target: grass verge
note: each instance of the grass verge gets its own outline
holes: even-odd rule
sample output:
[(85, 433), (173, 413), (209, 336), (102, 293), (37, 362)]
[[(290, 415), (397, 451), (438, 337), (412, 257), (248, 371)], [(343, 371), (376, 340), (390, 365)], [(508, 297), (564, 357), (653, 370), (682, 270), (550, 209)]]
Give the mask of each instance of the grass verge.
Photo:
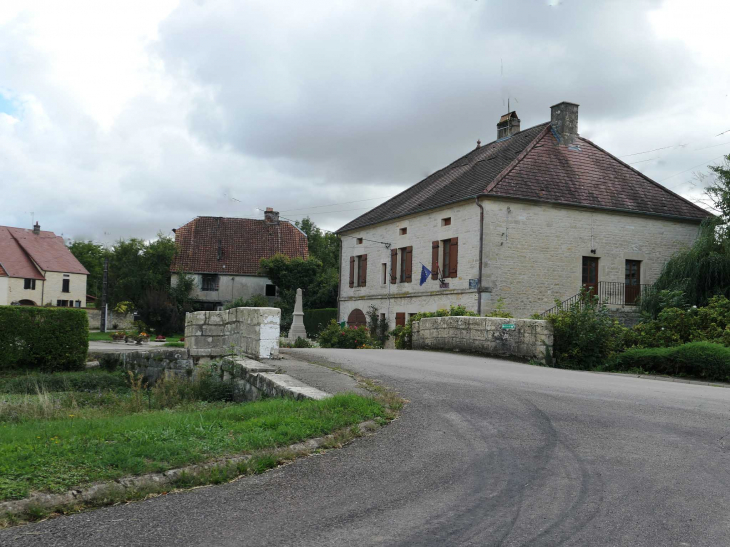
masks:
[(320, 401), (296, 401), (288, 399), (272, 399), (240, 405), (211, 405), (196, 410), (178, 411), (155, 411), (118, 417), (79, 419), (72, 418), (3, 424), (0, 428), (0, 499), (22, 499), (32, 491), (60, 492), (97, 481), (117, 479), (124, 476), (163, 471), (224, 456), (283, 446), (330, 433), (366, 420), (387, 417), (382, 403), (372, 399), (346, 393)]

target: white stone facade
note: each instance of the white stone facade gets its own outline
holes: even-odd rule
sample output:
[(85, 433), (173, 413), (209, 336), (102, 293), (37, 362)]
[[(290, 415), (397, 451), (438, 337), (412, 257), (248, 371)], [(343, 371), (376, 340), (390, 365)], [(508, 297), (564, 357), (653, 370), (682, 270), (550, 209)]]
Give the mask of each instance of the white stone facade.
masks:
[[(267, 285), (274, 285), (267, 277), (262, 276), (218, 274), (218, 278), (219, 282), (217, 291), (206, 291), (202, 290), (203, 286), (202, 277), (207, 274), (193, 273), (188, 275), (195, 279), (195, 285), (190, 295), (192, 299), (201, 302), (219, 303), (223, 305), (239, 298), (246, 300), (255, 295), (266, 296), (266, 291)], [(178, 274), (174, 273), (171, 276), (171, 283), (173, 286), (177, 284)], [(270, 303), (273, 303), (276, 297), (269, 297)]]
[[(87, 274), (82, 274), (55, 272), (45, 272), (41, 271), (46, 280), (36, 279), (35, 284), (35, 289), (25, 289), (25, 280), (21, 278), (0, 278), (0, 305), (4, 305), (25, 300), (30, 301), (39, 306), (46, 304), (56, 306), (59, 300), (73, 302), (73, 307), (86, 307), (86, 290)], [(69, 292), (63, 292), (63, 279), (69, 279)]]
[[(625, 260), (641, 260), (641, 284), (652, 284), (671, 255), (692, 244), (698, 233), (699, 223), (676, 220), (663, 217), (495, 198), (484, 198), (479, 201), (484, 208), (484, 231), (481, 315), (487, 315), (502, 297), (505, 309), (520, 319), (550, 309), (556, 299), (565, 300), (580, 291), (582, 280), (581, 264), (583, 256), (599, 258), (599, 281), (624, 282)], [(355, 308), (367, 312), (370, 305), (375, 305), (381, 314), (386, 312), (391, 328), (395, 326), (396, 312), (408, 314), (460, 305), (477, 312), (477, 291), (472, 280), (478, 279), (480, 209), (472, 200), (343, 233), (340, 287), (339, 320), (344, 322)], [(439, 282), (430, 278), (423, 286), (419, 286), (421, 262), (431, 269), (432, 241), (458, 237), (458, 278), (446, 279), (450, 288), (439, 288)], [(374, 241), (391, 243), (394, 248), (413, 246), (413, 270), (411, 283), (390, 283), (390, 249)], [(365, 287), (349, 287), (349, 257), (367, 254), (367, 278)], [(442, 226), (444, 218), (451, 218), (450, 226)], [(383, 264), (387, 265), (383, 284)], [(405, 226), (407, 235), (399, 235)]]

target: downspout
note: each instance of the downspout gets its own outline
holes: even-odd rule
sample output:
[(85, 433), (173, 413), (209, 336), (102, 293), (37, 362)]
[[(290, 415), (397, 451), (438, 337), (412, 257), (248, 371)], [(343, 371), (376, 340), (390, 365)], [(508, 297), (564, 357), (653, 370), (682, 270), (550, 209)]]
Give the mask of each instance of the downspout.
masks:
[(483, 260), (483, 236), (484, 210), (479, 201), (479, 196), (475, 196), (475, 203), (480, 209), (479, 245), (479, 258), (478, 273), (477, 296), (477, 311), (480, 317), (481, 315), (481, 298), (482, 282)]
[(338, 286), (337, 309), (337, 318), (338, 324), (340, 321), (340, 311), (341, 303), (340, 305), (341, 290), (342, 280), (341, 275), (341, 271), (343, 251), (343, 242), (342, 237), (338, 236), (338, 238), (340, 241), (340, 248), (338, 268)]

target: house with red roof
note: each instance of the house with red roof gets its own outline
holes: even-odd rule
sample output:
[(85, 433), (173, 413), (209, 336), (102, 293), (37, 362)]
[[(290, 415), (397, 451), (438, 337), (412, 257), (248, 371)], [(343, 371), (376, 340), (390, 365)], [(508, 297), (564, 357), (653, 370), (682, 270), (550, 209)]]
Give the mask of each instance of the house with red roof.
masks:
[(365, 314), (372, 305), (394, 326), (404, 324), (410, 315), (459, 305), (485, 316), (499, 306), (521, 319), (549, 310), (556, 302), (570, 299), (586, 286), (611, 306), (627, 312), (633, 310), (642, 292), (656, 280), (668, 259), (677, 251), (692, 244), (708, 212), (656, 182), (578, 133), (578, 104), (562, 102), (551, 107), (550, 121), (522, 130), (516, 111), (503, 115), (497, 125), (497, 140), (473, 149), (460, 158), (337, 230), (342, 242), (339, 294), (339, 320), (357, 324), (365, 322)]
[(195, 278), (195, 286), (191, 295), (197, 308), (201, 310), (219, 310), (227, 303), (240, 298), (246, 300), (255, 295), (266, 296), (272, 303), (277, 295), (277, 288), (267, 277), (259, 273), (260, 260), (280, 254), (293, 258), (308, 258), (308, 243), (306, 235), (294, 225), (287, 221), (280, 221), (279, 213), (268, 207), (262, 219), (230, 218), (201, 216), (174, 230), (177, 252), (171, 265), (171, 283), (176, 284), (180, 271)]
[(64, 307), (86, 307), (86, 285), (88, 272), (67, 248), (62, 237), (57, 236), (52, 232), (40, 230), (40, 225), (36, 222), (32, 230), (28, 229), (0, 226), (0, 305), (28, 305), (33, 306), (50, 305)]

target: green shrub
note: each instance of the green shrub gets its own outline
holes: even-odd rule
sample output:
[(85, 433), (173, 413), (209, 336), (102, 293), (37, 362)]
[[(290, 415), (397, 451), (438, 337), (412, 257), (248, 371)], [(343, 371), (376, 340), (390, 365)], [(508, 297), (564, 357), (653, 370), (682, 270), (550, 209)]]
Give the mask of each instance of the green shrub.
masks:
[(310, 348), (313, 346), (312, 345), (308, 340), (298, 336), (293, 345), (294, 348)]
[(10, 377), (0, 378), (0, 393), (25, 394), (33, 395), (40, 391), (55, 392), (63, 391), (90, 392), (113, 390), (126, 390), (129, 386), (127, 376), (122, 372), (112, 373), (104, 371), (86, 371), (82, 372), (65, 372), (50, 374), (36, 373)]
[(337, 320), (337, 308), (325, 308), (321, 309), (304, 309), (304, 325), (308, 336), (315, 339), (323, 329), (333, 320)]
[(505, 309), (504, 299), (501, 297), (497, 299), (497, 304), (494, 309), (486, 315), (487, 317), (506, 318), (513, 318), (513, 316), (510, 312)]
[(84, 368), (88, 349), (88, 317), (86, 311), (63, 308), (49, 308), (10, 306), (0, 306), (0, 370), (25, 369), (49, 372), (68, 370), (79, 370)]
[(646, 372), (662, 374), (688, 376), (717, 381), (730, 381), (730, 348), (720, 344), (708, 342), (692, 342), (680, 346), (664, 348), (632, 348), (616, 356), (610, 363), (608, 369), (623, 371), (639, 368)]
[(626, 329), (620, 325), (608, 315), (608, 308), (599, 305), (598, 297), (590, 295), (585, 289), (582, 293), (582, 299), (568, 308), (548, 317), (548, 321), (552, 324), (554, 331), (554, 359), (556, 367), (575, 369), (594, 369), (604, 364), (606, 359), (622, 348), (623, 336)]
[(338, 348), (351, 349), (370, 348), (375, 347), (368, 330), (365, 326), (355, 327), (347, 327), (343, 328), (333, 319), (328, 326), (320, 333), (319, 340), (320, 346), (324, 348)]
[(464, 316), (475, 317), (479, 316), (477, 313), (469, 311), (463, 306), (451, 306), (449, 310), (443, 309), (432, 312), (420, 312), (409, 318), (404, 326), (398, 325), (390, 334), (394, 336), (394, 341), (396, 349), (412, 349), (412, 323), (426, 317)]
[(389, 323), (387, 318), (384, 313), (382, 318), (381, 318), (377, 307), (371, 304), (366, 315), (367, 319), (368, 328), (371, 338), (376, 345), (382, 349), (387, 341), (390, 337), (389, 330)]

